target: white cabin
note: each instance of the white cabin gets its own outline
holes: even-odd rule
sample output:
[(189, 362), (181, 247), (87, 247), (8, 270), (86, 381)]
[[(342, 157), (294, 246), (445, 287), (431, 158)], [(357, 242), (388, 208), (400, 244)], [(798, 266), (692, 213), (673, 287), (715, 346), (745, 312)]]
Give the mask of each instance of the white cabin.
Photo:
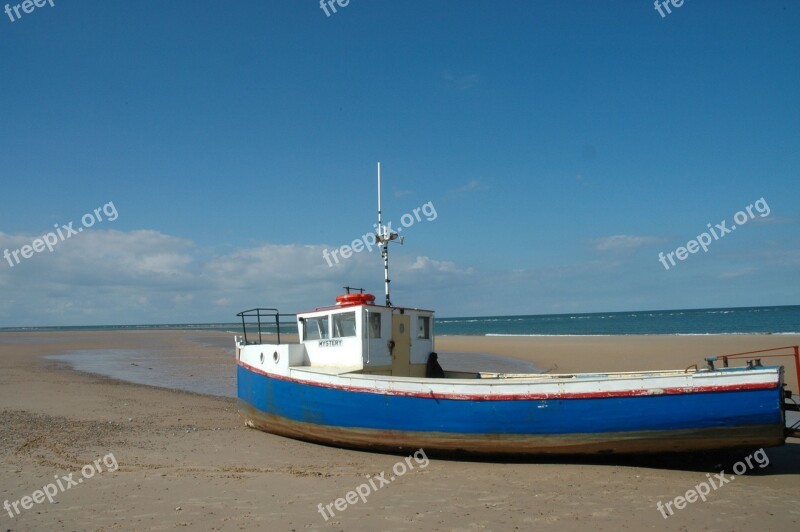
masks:
[(359, 293), (339, 295), (335, 305), (297, 314), (298, 343), (261, 343), (262, 317), (272, 316), (258, 311), (271, 309), (256, 309), (239, 314), (242, 318), (259, 316), (259, 342), (254, 341), (250, 336), (237, 338), (237, 355), (241, 360), (270, 372), (288, 374), (289, 367), (327, 368), (338, 373), (356, 373), (402, 377), (425, 377), (429, 358), (434, 349), (434, 311), (423, 309), (376, 305), (372, 294)]

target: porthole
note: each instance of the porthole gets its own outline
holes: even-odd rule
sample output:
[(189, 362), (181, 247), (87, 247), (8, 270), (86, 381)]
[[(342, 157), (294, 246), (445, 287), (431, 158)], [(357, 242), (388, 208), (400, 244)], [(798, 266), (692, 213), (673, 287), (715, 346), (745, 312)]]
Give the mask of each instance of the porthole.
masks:
[(265, 359), (263, 351), (260, 355), (260, 360), (261, 364), (263, 364)]
[(275, 363), (278, 363), (279, 359), (279, 355), (277, 351), (276, 350), (273, 354), (273, 359)]

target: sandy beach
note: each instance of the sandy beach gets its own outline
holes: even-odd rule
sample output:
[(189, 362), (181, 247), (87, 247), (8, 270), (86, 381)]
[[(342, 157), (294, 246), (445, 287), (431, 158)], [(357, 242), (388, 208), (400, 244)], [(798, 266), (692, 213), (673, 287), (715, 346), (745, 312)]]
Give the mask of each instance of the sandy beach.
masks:
[[(216, 346), (230, 334), (177, 331), (100, 332), (0, 333), (0, 501), (18, 502), (19, 513), (2, 511), (0, 521), (1, 530), (256, 530), (334, 529), (339, 530), (518, 530), (543, 529), (761, 530), (796, 529), (800, 523), (800, 441), (791, 439), (785, 447), (764, 450), (770, 465), (754, 468), (665, 519), (656, 504), (674, 500), (725, 467), (716, 457), (535, 461), (512, 463), (429, 459), (417, 467), (326, 521), (317, 506), (331, 503), (368, 479), (389, 471), (404, 457), (336, 449), (282, 438), (243, 427), (232, 399), (128, 383), (78, 371), (44, 356), (77, 350), (150, 349), (178, 358), (190, 368), (193, 360), (235, 368), (229, 352)], [(799, 344), (800, 335), (738, 335), (732, 336), (522, 337), (438, 337), (437, 351), (480, 352), (518, 358), (555, 372), (684, 368), (710, 355)], [(55, 481), (66, 485), (69, 474), (76, 483), (26, 510), (19, 503)], [(790, 359), (779, 359), (787, 368), (787, 382), (797, 392)]]

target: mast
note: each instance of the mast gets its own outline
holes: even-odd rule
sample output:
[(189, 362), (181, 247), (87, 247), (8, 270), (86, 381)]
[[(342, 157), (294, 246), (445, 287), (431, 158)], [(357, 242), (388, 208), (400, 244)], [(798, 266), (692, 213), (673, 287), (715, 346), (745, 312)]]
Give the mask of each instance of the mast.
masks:
[[(378, 174), (378, 219), (376, 239), (381, 246), (381, 253), (384, 265), (385, 294), (386, 306), (391, 308), (390, 291), (389, 264), (388, 246), (391, 241), (398, 238), (398, 234), (390, 230), (390, 228), (382, 225), (381, 194), (381, 163), (377, 162)], [(403, 239), (400, 242), (402, 245)]]

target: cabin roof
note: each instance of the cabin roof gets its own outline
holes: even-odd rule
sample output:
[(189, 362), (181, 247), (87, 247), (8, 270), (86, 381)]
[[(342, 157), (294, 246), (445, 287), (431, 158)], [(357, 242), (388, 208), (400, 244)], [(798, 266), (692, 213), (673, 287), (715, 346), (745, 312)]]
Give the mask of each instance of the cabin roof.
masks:
[(371, 307), (383, 309), (389, 309), (394, 310), (423, 312), (436, 313), (432, 310), (411, 307), (407, 307), (378, 305), (373, 304), (359, 303), (360, 304), (344, 305), (332, 305), (316, 308), (313, 310), (302, 312), (298, 312), (296, 316), (313, 313), (327, 311), (347, 309), (354, 309), (358, 307)]

